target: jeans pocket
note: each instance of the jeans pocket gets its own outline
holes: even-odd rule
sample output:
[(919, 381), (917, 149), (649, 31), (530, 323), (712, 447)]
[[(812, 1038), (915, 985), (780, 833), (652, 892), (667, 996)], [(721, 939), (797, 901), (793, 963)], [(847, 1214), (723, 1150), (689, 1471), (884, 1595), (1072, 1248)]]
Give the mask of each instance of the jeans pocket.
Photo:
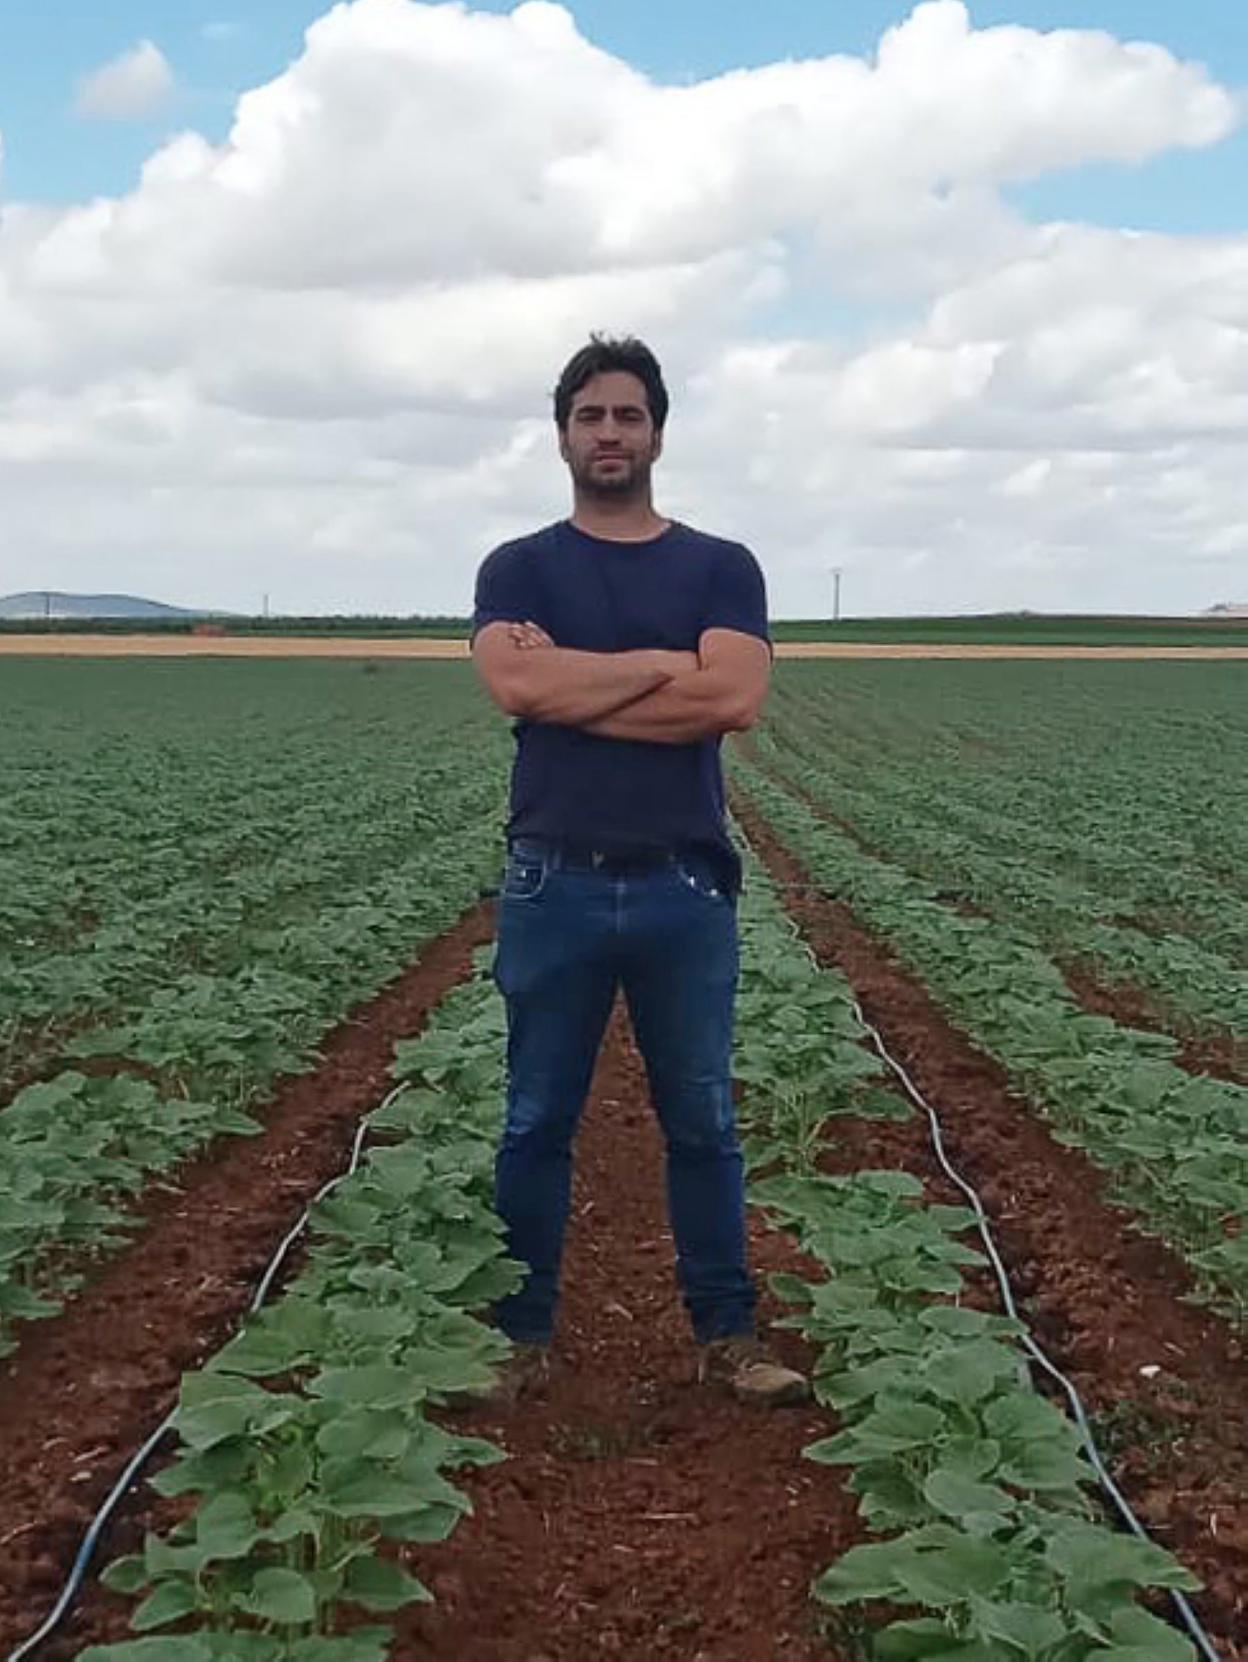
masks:
[(531, 901), (539, 897), (545, 885), (547, 870), (546, 861), (541, 857), (514, 850), (508, 853), (501, 892), (502, 898), (506, 900)]

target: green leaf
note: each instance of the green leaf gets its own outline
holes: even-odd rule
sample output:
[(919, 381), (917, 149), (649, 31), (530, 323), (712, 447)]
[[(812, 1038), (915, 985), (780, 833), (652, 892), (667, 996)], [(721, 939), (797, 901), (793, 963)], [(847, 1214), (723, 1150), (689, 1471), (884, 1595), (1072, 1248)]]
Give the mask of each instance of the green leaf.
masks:
[(318, 1536), (320, 1527), (317, 1517), (309, 1509), (296, 1507), (281, 1513), (264, 1534), (266, 1539), (278, 1544), (284, 1544), (305, 1535), (312, 1537)]
[(1075, 1588), (1092, 1589), (1116, 1586), (1163, 1587), (1197, 1591), (1202, 1584), (1165, 1550), (1151, 1542), (1115, 1533), (1105, 1528), (1075, 1520), (1066, 1520), (1046, 1548), (1046, 1560)]
[(142, 1602), (133, 1615), (131, 1624), (135, 1631), (142, 1632), (179, 1620), (195, 1612), (199, 1603), (196, 1587), (193, 1581), (179, 1579), (165, 1582), (154, 1590), (152, 1594)]
[(382, 1527), (385, 1537), (396, 1542), (434, 1543), (446, 1540), (462, 1520), (464, 1513), (462, 1505), (450, 1505), (431, 1503), (416, 1510), (391, 1516), (383, 1521)]
[(174, 1424), (185, 1442), (198, 1451), (208, 1450), (228, 1438), (246, 1435), (258, 1436), (289, 1421), (300, 1405), (297, 1398), (269, 1392), (243, 1378), (206, 1371), (185, 1376)]
[(310, 1387), (313, 1393), (330, 1401), (359, 1404), (378, 1410), (411, 1406), (421, 1401), (425, 1390), (421, 1376), (409, 1368), (383, 1364), (323, 1369), (312, 1381)]
[(801, 1277), (787, 1272), (773, 1272), (768, 1277), (768, 1284), (778, 1299), (783, 1302), (805, 1307), (811, 1303), (813, 1292), (811, 1284)]
[(1009, 1459), (1003, 1461), (997, 1474), (1001, 1480), (1024, 1490), (1039, 1491), (1057, 1491), (1074, 1489), (1091, 1478), (1091, 1467), (1075, 1450), (1062, 1446), (1054, 1440), (1032, 1442), (1014, 1451)]
[(409, 1574), (393, 1560), (371, 1556), (354, 1559), (348, 1568), (343, 1596), (365, 1608), (374, 1611), (394, 1611), (414, 1602), (432, 1602), (432, 1595), (419, 1580)]
[(967, 1342), (938, 1353), (924, 1372), (924, 1380), (933, 1393), (969, 1407), (993, 1394), (1002, 1378), (1018, 1378), (1022, 1370), (1022, 1362), (1017, 1352), (993, 1340), (981, 1339)]
[(377, 1411), (366, 1409), (346, 1408), (322, 1426), (317, 1435), (317, 1446), (325, 1455), (333, 1457), (366, 1456), (377, 1459), (395, 1459), (405, 1453), (413, 1437), (409, 1417), (399, 1410)]
[(231, 1559), (243, 1557), (250, 1551), (261, 1535), (250, 1506), (244, 1495), (228, 1492), (208, 1498), (193, 1516), (197, 1543), (215, 1559)]
[(129, 1555), (116, 1560), (105, 1569), (100, 1578), (102, 1584), (112, 1591), (126, 1595), (134, 1595), (148, 1585), (151, 1579), (143, 1555)]
[(293, 1570), (281, 1568), (267, 1568), (256, 1573), (249, 1594), (237, 1596), (234, 1601), (236, 1608), (262, 1619), (290, 1624), (315, 1620), (317, 1612), (317, 1600), (314, 1587), (307, 1577)]
[(213, 1653), (203, 1641), (194, 1637), (166, 1637), (160, 1638), (125, 1641), (121, 1643), (89, 1647), (78, 1653), (78, 1662), (213, 1662)]
[(1111, 1632), (1115, 1643), (1096, 1654), (1098, 1659), (1105, 1658), (1109, 1662), (1195, 1662), (1196, 1652), (1194, 1645), (1169, 1625), (1143, 1609), (1136, 1608), (1117, 1613), (1111, 1624)]
[[(410, 1513), (421, 1500), (419, 1483), (384, 1475), (363, 1462), (344, 1462), (342, 1471), (326, 1472), (323, 1503), (327, 1511), (341, 1518), (385, 1518)], [(448, 1488), (444, 1480), (437, 1479), (442, 1486)]]
[(976, 1636), (989, 1641), (999, 1641), (1033, 1659), (1042, 1658), (1049, 1651), (1071, 1636), (1073, 1630), (1058, 1614), (1041, 1606), (1023, 1603), (993, 1603), (976, 1599), (973, 1603), (973, 1630)]
[(994, 1485), (978, 1482), (955, 1470), (939, 1467), (929, 1474), (923, 1485), (924, 1497), (935, 1510), (957, 1521), (980, 1515), (1003, 1521), (1015, 1511), (1015, 1504), (1007, 1493)]
[(235, 1632), (205, 1634), (204, 1639), (215, 1662), (287, 1662), (287, 1647), (281, 1639), (253, 1632)]
[(390, 1653), (391, 1630), (379, 1628), (358, 1629), (350, 1635), (338, 1638), (315, 1637), (299, 1640), (285, 1654), (291, 1662), (385, 1662)]
[(915, 1401), (886, 1401), (852, 1429), (861, 1444), (879, 1453), (899, 1452), (907, 1449), (930, 1446), (947, 1424), (946, 1415), (933, 1406)]
[(901, 1570), (914, 1558), (914, 1550), (895, 1541), (853, 1547), (817, 1578), (812, 1588), (815, 1597), (823, 1602), (837, 1605), (876, 1599), (895, 1598), (902, 1590)]
[(914, 1553), (899, 1562), (899, 1578), (905, 1594), (915, 1602), (940, 1607), (962, 1604), (974, 1593), (989, 1595), (1002, 1583), (1009, 1571), (1009, 1558), (1004, 1548), (992, 1541), (963, 1536), (935, 1549)]
[(963, 1662), (1001, 1662), (991, 1651), (976, 1643), (965, 1643), (957, 1639), (941, 1619), (928, 1617), (894, 1623), (876, 1635), (872, 1654), (882, 1662)]

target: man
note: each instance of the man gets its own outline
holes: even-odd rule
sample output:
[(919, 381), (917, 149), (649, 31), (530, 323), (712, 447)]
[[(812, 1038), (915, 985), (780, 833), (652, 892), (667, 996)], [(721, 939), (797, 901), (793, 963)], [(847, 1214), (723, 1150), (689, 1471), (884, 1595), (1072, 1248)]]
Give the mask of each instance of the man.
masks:
[(770, 1404), (804, 1399), (807, 1381), (770, 1358), (754, 1334), (755, 1289), (747, 1267), (742, 1162), (734, 1120), (730, 1066), (737, 965), (736, 899), (741, 867), (726, 832), (719, 748), (723, 733), (751, 726), (767, 692), (771, 658), (763, 575), (749, 550), (656, 514), (650, 471), (661, 453), (668, 401), (659, 364), (644, 343), (595, 337), (565, 367), (554, 397), (559, 449), (573, 479), (573, 516), (493, 550), (477, 573), (473, 661), (497, 705), (519, 720), (494, 973), (508, 1013), (508, 1110), (496, 1164), (496, 1206), (507, 1227), (510, 1253), (530, 1268), (526, 1283), (493, 1312), (516, 1347), (491, 1400), (512, 1401), (546, 1379), (571, 1181), (571, 1145), (617, 988), (622, 985), (666, 1143), (669, 1212), (676, 1244), (678, 1277), (700, 1352), (699, 1377), (728, 1384), (740, 1397)]

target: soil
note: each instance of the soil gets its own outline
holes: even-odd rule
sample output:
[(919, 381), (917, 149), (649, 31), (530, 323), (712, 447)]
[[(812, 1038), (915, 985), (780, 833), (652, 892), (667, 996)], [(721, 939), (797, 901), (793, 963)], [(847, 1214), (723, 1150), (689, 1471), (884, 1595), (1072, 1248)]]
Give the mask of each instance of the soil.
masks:
[[(749, 1407), (696, 1382), (696, 1354), (676, 1292), (663, 1193), (661, 1142), (649, 1104), (642, 1064), (622, 1011), (617, 1010), (598, 1068), (580, 1137), (555, 1368), (548, 1396), (503, 1418), (480, 1416), (470, 1428), (503, 1442), (512, 1459), (472, 1481), (477, 1520), (445, 1545), (417, 1560), (438, 1595), (438, 1603), (408, 1618), (398, 1656), (454, 1662), (581, 1662), (585, 1657), (678, 1658), (685, 1662), (828, 1662), (808, 1590), (811, 1579), (862, 1536), (853, 1501), (835, 1472), (802, 1460), (801, 1447), (834, 1428), (829, 1414), (814, 1406), (768, 1411)], [(795, 1247), (751, 1217), (751, 1258), (757, 1272), (802, 1269)], [(793, 1334), (776, 1331), (768, 1336), (780, 1358), (808, 1369), (812, 1352)], [(759, 1314), (764, 1325), (782, 1312), (764, 1288)]]
[[(1177, 1011), (1168, 1010), (1145, 990), (1123, 981), (1111, 984), (1097, 976), (1093, 968), (1073, 960), (1055, 959), (1071, 993), (1091, 1013), (1105, 1015), (1125, 1026), (1174, 1038), (1180, 1047), (1173, 1057), (1175, 1065), (1195, 1074), (1206, 1074), (1228, 1082), (1248, 1084), (1248, 1048), (1236, 1035), (1187, 1024)], [(805, 786), (768, 764), (749, 735), (741, 734), (735, 741), (742, 754), (776, 785), (798, 798), (817, 818), (833, 826), (867, 857), (894, 867), (898, 863), (890, 852), (871, 843), (852, 821), (838, 814)], [(934, 900), (959, 915), (993, 921), (993, 913), (954, 894), (935, 893)]]
[(1180, 1048), (1173, 1061), (1191, 1073), (1204, 1074), (1226, 1081), (1248, 1086), (1248, 1040), (1229, 1033), (1219, 1034), (1203, 1030), (1186, 1032), (1179, 1030), (1179, 1017), (1164, 1009), (1146, 990), (1125, 982), (1108, 984), (1085, 967), (1065, 962), (1059, 966), (1074, 996), (1092, 1013), (1104, 1015), (1127, 1026), (1176, 1038)]
[(233, 1329), (274, 1249), (318, 1188), (344, 1166), (358, 1118), (386, 1094), (394, 1039), (417, 1031), (431, 1008), (470, 971), (472, 950), (492, 936), (492, 911), (481, 904), (425, 949), (416, 964), (326, 1038), (317, 1072), (288, 1079), (263, 1112), (264, 1134), (228, 1140), (181, 1171), (178, 1184), (149, 1194), (142, 1209), (144, 1228), (127, 1251), (107, 1263), (58, 1318), (26, 1326), (18, 1352), (0, 1368), (0, 1426), (4, 1431), (0, 1466), (0, 1652), (36, 1628), (58, 1593), (86, 1525), (129, 1458), (173, 1404), (181, 1374), (220, 1346)]
[[(282, 657), (456, 659), (470, 656), (467, 640), (434, 638), (261, 637), (130, 635), (31, 635), (0, 635), (0, 656), (131, 657)], [(776, 659), (1068, 659), (1145, 660), (1248, 659), (1248, 647), (1183, 647), (1109, 646), (1105, 647), (790, 641), (775, 643)]]
[[(559, 1329), (548, 1391), (508, 1412), (448, 1415), (448, 1426), (500, 1442), (510, 1457), (503, 1465), (464, 1476), (476, 1513), (442, 1546), (410, 1549), (404, 1560), (433, 1589), (437, 1602), (399, 1617), (395, 1662), (578, 1662), (589, 1655), (636, 1659), (669, 1656), (684, 1662), (827, 1662), (830, 1653), (808, 1591), (811, 1578), (862, 1537), (854, 1502), (834, 1471), (801, 1460), (801, 1447), (834, 1428), (829, 1415), (813, 1405), (765, 1412), (696, 1382), (696, 1354), (678, 1298), (664, 1201), (661, 1142), (648, 1101), (644, 1071), (622, 1008), (616, 1009), (600, 1056), (578, 1142)], [(125, 1639), (129, 1607), (96, 1587), (46, 1654), (50, 1662), (71, 1658), (84, 1643)], [(100, 1556), (105, 1560), (136, 1545), (150, 1522), (169, 1519), (169, 1506), (148, 1493), (133, 1500)], [(752, 1219), (750, 1252), (757, 1272), (804, 1269), (795, 1247)], [(803, 1368), (812, 1354), (795, 1334), (775, 1334), (776, 1354)], [(759, 1312), (764, 1323), (781, 1311), (765, 1291)]]
[[(784, 885), (788, 908), (821, 962), (839, 968), (853, 986), (864, 1013), (940, 1115), (948, 1157), (979, 1192), (1011, 1275), (1021, 1310), (1039, 1342), (1081, 1391), (1117, 1480), (1152, 1535), (1203, 1578), (1207, 1590), (1193, 1601), (1228, 1658), (1248, 1658), (1248, 1374), (1242, 1334), (1190, 1302), (1191, 1276), (1176, 1253), (1136, 1232), (1131, 1215), (1108, 1200), (1103, 1177), (1080, 1152), (1059, 1146), (1041, 1120), (1011, 1092), (1003, 1069), (949, 1024), (922, 986), (841, 904), (827, 899), (737, 791), (732, 809), (775, 880)], [(833, 1128), (831, 1139), (854, 1138), (853, 1165), (861, 1165), (865, 1138), (879, 1163), (902, 1166), (924, 1179), (931, 1195), (965, 1203), (938, 1170), (923, 1117), (908, 1124)]]
[[(556, 1358), (548, 1393), (501, 1415), (456, 1416), (451, 1424), (499, 1440), (511, 1458), (465, 1479), (476, 1510), (447, 1543), (405, 1554), (438, 1601), (400, 1616), (395, 1662), (579, 1662), (599, 1655), (634, 1662), (812, 1662), (834, 1656), (808, 1591), (811, 1578), (863, 1535), (838, 1472), (801, 1460), (802, 1446), (833, 1429), (832, 1416), (812, 1406), (762, 1413), (695, 1383), (695, 1354), (675, 1290), (662, 1184), (662, 1154), (640, 1062), (622, 1011), (614, 1014), (580, 1134)], [(1163, 1249), (1134, 1238), (1083, 1162), (1057, 1147), (877, 945), (812, 890), (800, 868), (755, 826), (760, 846), (817, 952), (847, 970), (899, 1053), (946, 1111), (954, 1151), (983, 1190), (1042, 1338), (1074, 1375), (1101, 1424), (1124, 1438), (1120, 1475), (1152, 1528), (1210, 1584), (1198, 1605), (1229, 1662), (1247, 1660), (1248, 1374), (1233, 1338), (1217, 1321), (1182, 1304), (1183, 1270)], [(191, 1175), (169, 1213), (199, 1220), (182, 1231), (156, 1216), (142, 1241), (56, 1324), (61, 1341), (34, 1328), (0, 1396), (0, 1423), (19, 1427), (10, 1502), (0, 1492), (0, 1554), (16, 1547), (15, 1574), (5, 1567), (0, 1643), (31, 1631), (54, 1596), (88, 1514), (126, 1455), (169, 1404), (178, 1373), (222, 1341), (272, 1243), (324, 1172), (292, 1169), (302, 1147), (291, 1140), (283, 1156), (242, 1143)], [(934, 1198), (956, 1198), (937, 1175), (917, 1123), (835, 1121), (826, 1164), (903, 1166), (926, 1178)], [(378, 1100), (393, 1038), (417, 1026), (427, 1004), (371, 1008), (355, 1031), (374, 1059), (338, 1083)], [(43, 1658), (65, 1662), (87, 1643), (127, 1638), (128, 1607), (94, 1586)], [(291, 1120), (333, 1121), (324, 1167), (336, 1169), (356, 1114), (322, 1073), (290, 1085), (305, 1093)], [(163, 1505), (145, 1489), (132, 1498), (99, 1553), (102, 1562), (132, 1547)], [(758, 1272), (803, 1268), (791, 1242), (751, 1219), (751, 1254)], [(446, 951), (437, 977), (426, 954), (430, 999), (465, 969), (468, 946), (488, 931), (480, 912)], [(774, 1333), (777, 1353), (803, 1367), (810, 1353), (793, 1333)], [(217, 1225), (225, 1203), (237, 1208), (228, 1236)], [(1149, 1383), (1138, 1370), (1157, 1361), (1163, 1371)], [(763, 1322), (779, 1312), (764, 1293)]]

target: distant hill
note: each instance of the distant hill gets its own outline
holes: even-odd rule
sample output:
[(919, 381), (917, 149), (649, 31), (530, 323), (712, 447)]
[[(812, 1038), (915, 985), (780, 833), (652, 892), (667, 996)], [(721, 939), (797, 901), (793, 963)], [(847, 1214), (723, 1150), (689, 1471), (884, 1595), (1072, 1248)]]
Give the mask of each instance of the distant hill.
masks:
[(81, 595), (50, 591), (32, 591), (0, 597), (0, 619), (19, 620), (51, 618), (133, 618), (166, 619), (189, 618), (217, 615), (205, 611), (182, 608), (143, 598), (124, 595)]

